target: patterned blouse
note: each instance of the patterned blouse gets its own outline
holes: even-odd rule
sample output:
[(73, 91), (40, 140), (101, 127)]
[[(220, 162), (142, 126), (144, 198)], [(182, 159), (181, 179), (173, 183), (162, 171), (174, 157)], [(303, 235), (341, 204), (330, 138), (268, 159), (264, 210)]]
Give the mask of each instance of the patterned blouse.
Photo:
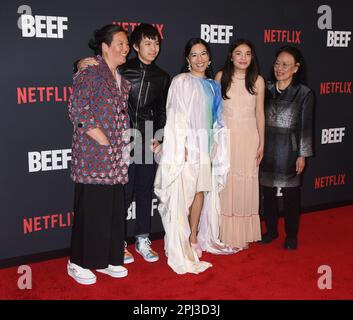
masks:
[[(91, 66), (76, 74), (73, 81), (73, 92), (70, 98), (68, 109), (69, 111), (69, 117), (74, 126), (74, 130), (72, 144), (72, 154), (71, 177), (76, 183), (91, 184), (103, 184), (107, 185), (122, 184), (126, 184), (128, 180), (129, 151), (127, 147), (129, 142), (129, 136), (127, 131), (129, 128), (129, 120), (127, 110), (127, 103), (129, 92), (131, 85), (126, 79), (121, 78), (120, 89), (108, 66), (101, 56), (96, 56), (99, 63), (97, 66)], [(109, 146), (103, 146), (85, 133), (93, 128), (99, 128), (104, 132), (110, 143)]]
[(313, 119), (314, 97), (313, 90), (302, 84), (291, 84), (286, 89), (278, 93), (275, 84), (273, 81), (267, 83), (265, 105), (265, 144), (264, 155), (260, 167), (260, 184), (269, 187), (298, 187), (301, 183), (301, 176), (296, 173), (296, 162), (298, 157), (309, 157), (313, 155)]

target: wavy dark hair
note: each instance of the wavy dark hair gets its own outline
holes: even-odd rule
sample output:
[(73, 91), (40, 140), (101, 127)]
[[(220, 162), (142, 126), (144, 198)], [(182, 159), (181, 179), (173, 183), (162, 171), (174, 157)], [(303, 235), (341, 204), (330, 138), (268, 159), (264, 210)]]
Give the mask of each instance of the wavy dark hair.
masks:
[[(293, 74), (292, 84), (297, 84), (301, 83), (304, 84), (306, 83), (306, 67), (304, 58), (301, 52), (298, 48), (295, 47), (290, 45), (285, 45), (287, 46), (283, 46), (277, 50), (275, 54), (275, 58), (277, 59), (280, 54), (284, 52), (289, 54), (294, 58), (295, 62), (295, 63), (299, 63), (298, 70), (297, 72)], [(274, 68), (272, 67), (271, 73), (271, 77), (272, 81), (276, 81), (275, 73), (274, 72)]]
[(233, 51), (239, 46), (243, 44), (248, 46), (251, 51), (251, 61), (249, 66), (246, 71), (245, 80), (245, 86), (247, 90), (251, 95), (256, 94), (255, 87), (255, 83), (259, 74), (259, 70), (257, 58), (255, 49), (253, 45), (249, 40), (243, 39), (237, 39), (231, 43), (226, 60), (222, 69), (221, 86), (222, 98), (225, 100), (230, 98), (227, 95), (227, 93), (230, 88), (232, 80), (232, 76), (234, 75), (235, 70), (233, 62), (231, 60)]
[(116, 33), (123, 32), (128, 36), (127, 32), (121, 27), (113, 24), (108, 24), (110, 25), (106, 25), (101, 28), (94, 31), (93, 38), (90, 39), (88, 45), (94, 52), (96, 56), (97, 54), (102, 55), (102, 44), (103, 42), (110, 46), (114, 36)]
[[(188, 67), (188, 63), (186, 59), (188, 57), (193, 46), (197, 44), (201, 44), (204, 45), (208, 53), (211, 62), (212, 58), (210, 47), (208, 43), (202, 39), (200, 38), (192, 38), (186, 43), (184, 53), (184, 63), (182, 67), (181, 72), (189, 72)], [(213, 69), (211, 64), (206, 70), (205, 73), (207, 78), (213, 79), (214, 78), (214, 74)]]

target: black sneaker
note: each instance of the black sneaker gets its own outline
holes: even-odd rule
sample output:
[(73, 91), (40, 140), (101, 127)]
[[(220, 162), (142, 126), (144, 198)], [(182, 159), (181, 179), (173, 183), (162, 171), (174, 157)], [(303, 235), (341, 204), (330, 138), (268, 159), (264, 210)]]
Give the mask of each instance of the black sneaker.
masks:
[(297, 238), (295, 237), (286, 237), (284, 244), (284, 249), (290, 250), (294, 250), (297, 249), (298, 244), (297, 243)]
[(263, 235), (262, 234), (262, 238), (261, 242), (264, 244), (267, 244), (271, 242), (275, 239), (278, 238), (278, 233), (268, 233), (268, 232)]

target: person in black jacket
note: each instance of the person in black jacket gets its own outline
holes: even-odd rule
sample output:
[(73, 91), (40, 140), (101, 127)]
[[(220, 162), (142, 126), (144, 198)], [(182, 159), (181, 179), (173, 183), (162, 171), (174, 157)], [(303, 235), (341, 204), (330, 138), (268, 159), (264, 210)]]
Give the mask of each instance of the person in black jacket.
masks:
[[(126, 186), (126, 202), (128, 206), (135, 197), (136, 207), (136, 217), (134, 234), (136, 238), (135, 249), (147, 262), (156, 262), (159, 258), (158, 253), (152, 250), (149, 236), (151, 229), (151, 216), (153, 192), (153, 185), (157, 166), (152, 153), (159, 153), (162, 133), (166, 120), (166, 101), (171, 77), (154, 62), (160, 52), (161, 37), (157, 29), (149, 24), (142, 23), (134, 29), (131, 35), (130, 43), (137, 56), (119, 68), (120, 74), (131, 83), (131, 88), (128, 103), (128, 108), (131, 128), (135, 129), (133, 135), (133, 142), (132, 161), (129, 167), (129, 182)], [(95, 63), (95, 59), (87, 58), (79, 61), (78, 65), (79, 69)], [(134, 262), (132, 254), (125, 247), (124, 264)], [(156, 134), (160, 139), (154, 138)]]
[(260, 182), (263, 192), (264, 215), (267, 232), (262, 237), (262, 243), (269, 243), (278, 237), (277, 223), (278, 219), (278, 208), (276, 200), (277, 188), (281, 188), (283, 196), (283, 202), (286, 237), (284, 245), (285, 249), (296, 249), (299, 224), (300, 208), (300, 192), (301, 176), (306, 164), (306, 158), (313, 155), (312, 139), (314, 95), (312, 90), (303, 84), (303, 72), (304, 62), (300, 51), (292, 46), (284, 46), (277, 51), (276, 58), (273, 68), (273, 81), (269, 81), (266, 87), (265, 110), (265, 143), (264, 154), (260, 169)]

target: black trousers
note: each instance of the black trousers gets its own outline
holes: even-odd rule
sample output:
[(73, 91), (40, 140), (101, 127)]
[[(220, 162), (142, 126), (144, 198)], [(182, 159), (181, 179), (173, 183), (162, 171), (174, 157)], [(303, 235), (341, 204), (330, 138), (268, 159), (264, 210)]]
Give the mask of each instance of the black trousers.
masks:
[(134, 163), (129, 166), (129, 182), (125, 186), (126, 202), (127, 208), (135, 197), (136, 207), (136, 216), (134, 232), (134, 236), (144, 235), (148, 236), (151, 231), (151, 218), (152, 200), (154, 192), (154, 188), (153, 188), (156, 170), (156, 164), (136, 164)]
[(102, 269), (108, 267), (108, 264), (115, 265), (123, 265), (124, 240), (126, 215), (124, 199), (124, 190), (122, 185), (94, 185), (75, 183), (74, 208), (74, 223), (72, 231), (70, 261), (84, 268), (95, 269)]
[[(300, 187), (287, 187), (285, 188), (281, 188), (283, 195), (283, 203), (285, 226), (285, 230), (287, 237), (296, 237), (298, 233), (300, 212)], [(276, 187), (272, 188), (263, 186), (263, 196), (264, 216), (266, 228), (268, 233), (275, 234), (278, 232), (277, 228), (279, 216), (278, 199), (276, 195), (277, 191)]]

